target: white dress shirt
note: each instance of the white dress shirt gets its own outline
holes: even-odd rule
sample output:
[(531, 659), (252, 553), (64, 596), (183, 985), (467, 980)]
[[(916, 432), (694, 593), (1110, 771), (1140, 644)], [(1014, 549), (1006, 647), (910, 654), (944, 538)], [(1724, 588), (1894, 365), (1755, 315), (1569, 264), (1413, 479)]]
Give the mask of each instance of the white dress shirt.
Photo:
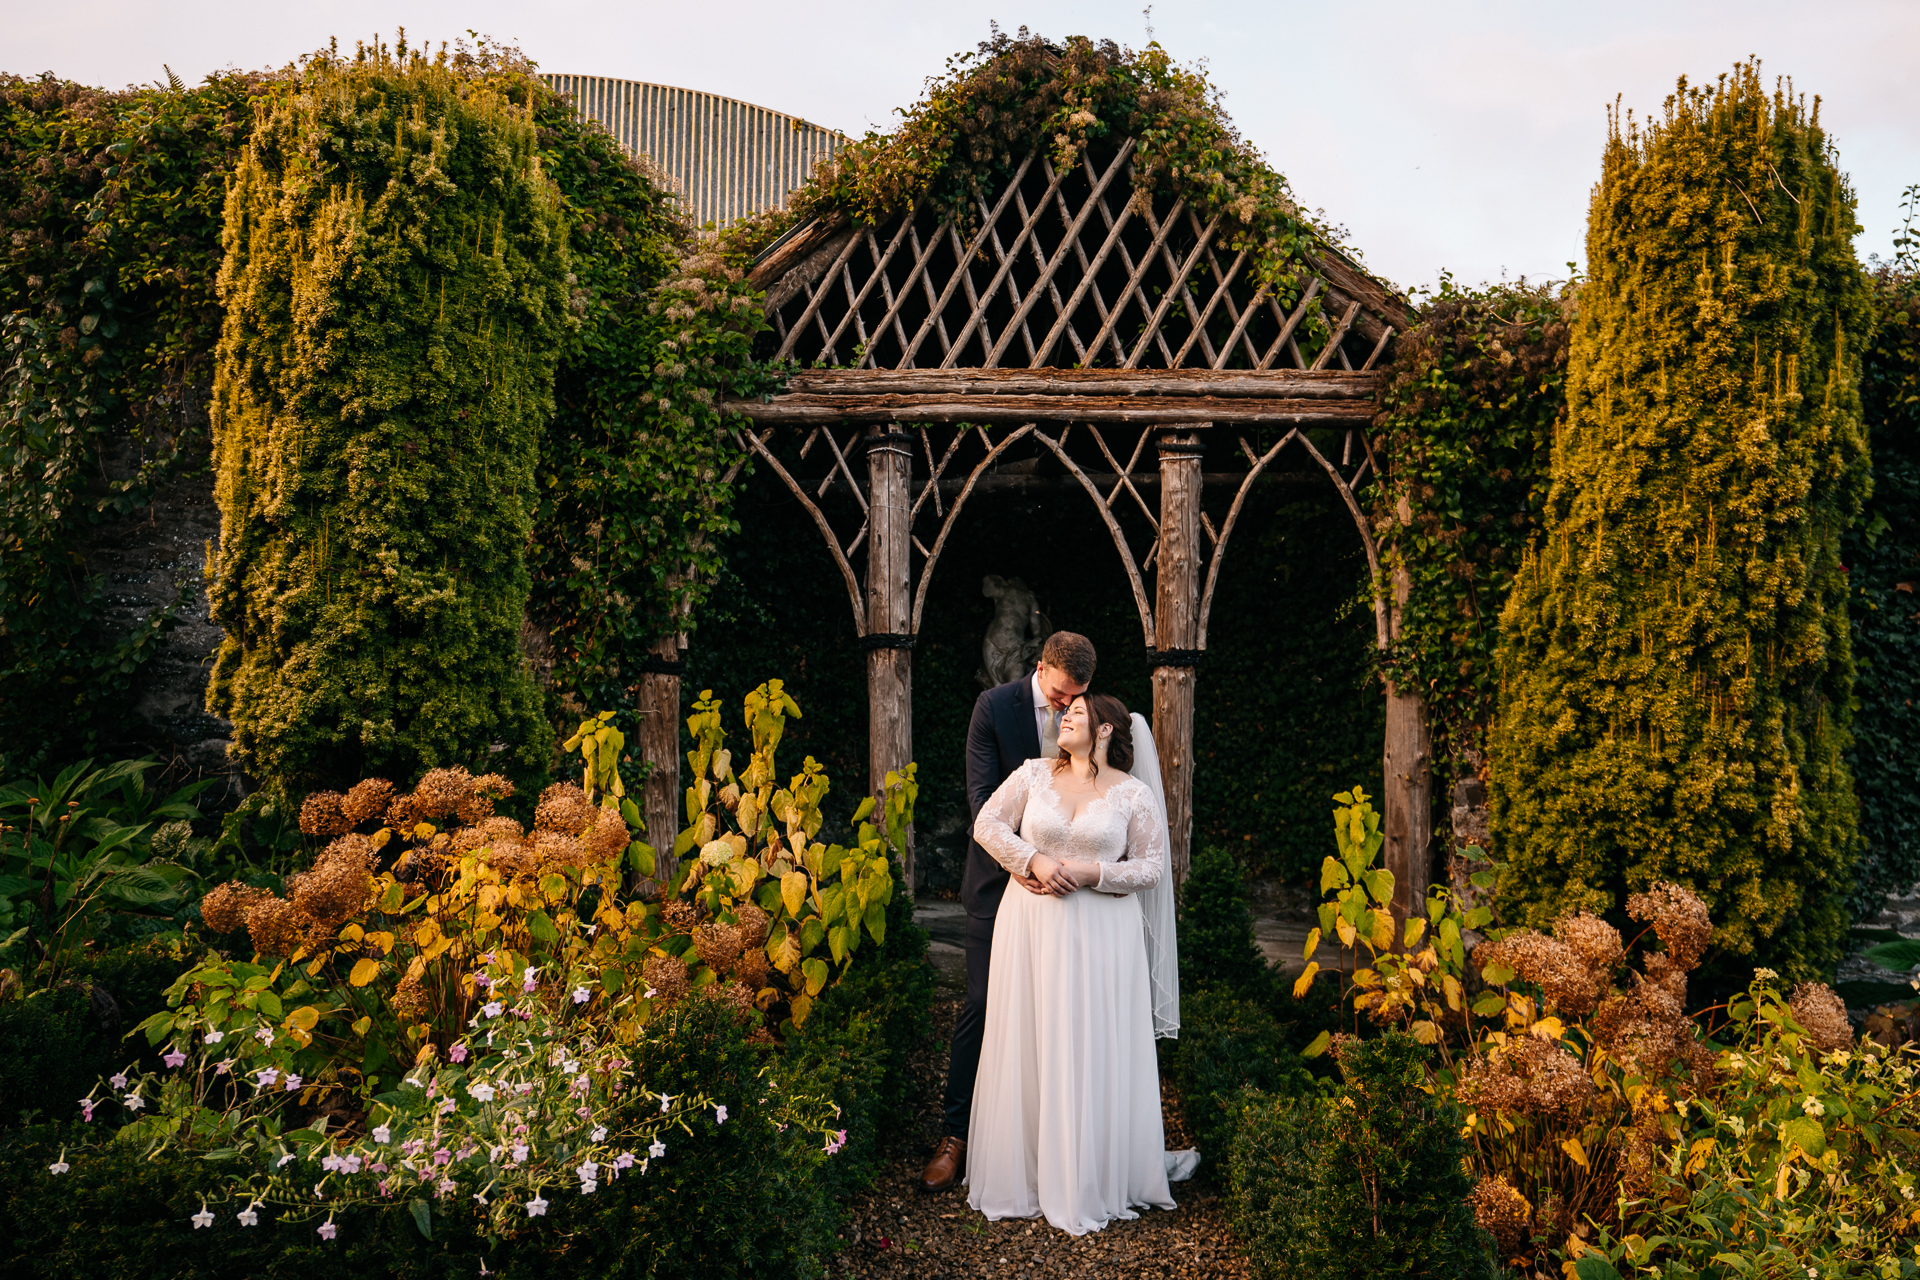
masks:
[(1035, 708), (1036, 738), (1041, 744), (1041, 752), (1045, 755), (1045, 742), (1050, 718), (1056, 714), (1048, 702), (1040, 684), (1037, 668), (1029, 681)]

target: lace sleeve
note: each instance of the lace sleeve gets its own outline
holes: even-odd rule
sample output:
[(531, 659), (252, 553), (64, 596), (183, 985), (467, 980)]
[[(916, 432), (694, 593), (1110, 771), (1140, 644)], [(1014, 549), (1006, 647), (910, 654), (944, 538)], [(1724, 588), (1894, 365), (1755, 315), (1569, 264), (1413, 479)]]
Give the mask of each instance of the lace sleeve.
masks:
[(1143, 785), (1135, 782), (1127, 785), (1129, 793), (1126, 797), (1129, 813), (1126, 861), (1102, 862), (1097, 890), (1105, 893), (1122, 894), (1138, 892), (1159, 884), (1164, 875), (1168, 860), (1164, 827)]
[(974, 824), (973, 837), (989, 855), (1013, 875), (1024, 876), (1031, 859), (1039, 850), (1019, 835), (1018, 826), (1024, 814), (1034, 776), (1033, 765), (1042, 761), (1029, 761), (1010, 775), (994, 792), (979, 812)]

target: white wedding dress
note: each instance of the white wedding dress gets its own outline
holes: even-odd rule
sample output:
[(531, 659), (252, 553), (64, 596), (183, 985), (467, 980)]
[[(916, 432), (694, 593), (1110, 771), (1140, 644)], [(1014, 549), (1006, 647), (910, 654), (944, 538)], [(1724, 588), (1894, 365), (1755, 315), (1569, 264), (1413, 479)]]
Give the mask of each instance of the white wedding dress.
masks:
[[(1053, 1226), (1077, 1236), (1135, 1216), (1134, 1206), (1175, 1208), (1168, 1183), (1192, 1174), (1198, 1153), (1165, 1151), (1154, 1035), (1177, 1035), (1177, 978), (1149, 973), (1149, 929), (1143, 926), (1142, 893), (1164, 889), (1168, 858), (1165, 815), (1152, 791), (1137, 777), (1124, 778), (1072, 819), (1054, 788), (1052, 762), (1030, 759), (997, 790), (975, 820), (974, 838), (1010, 872), (1024, 875), (1034, 853), (1103, 863), (1099, 885), (1060, 897), (1036, 895), (1010, 884), (998, 910), (993, 938), (982, 1050), (972, 1106), (966, 1160), (969, 1205), (994, 1220), (1044, 1215)], [(1148, 904), (1147, 926), (1161, 907), (1166, 955), (1172, 956), (1170, 899)], [(1136, 714), (1135, 737), (1152, 744)]]

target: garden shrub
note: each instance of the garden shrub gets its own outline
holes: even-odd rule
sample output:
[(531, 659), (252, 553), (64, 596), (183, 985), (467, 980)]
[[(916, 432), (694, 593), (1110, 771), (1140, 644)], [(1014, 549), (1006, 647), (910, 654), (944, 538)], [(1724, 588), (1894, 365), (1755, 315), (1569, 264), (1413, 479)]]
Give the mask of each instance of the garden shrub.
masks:
[(1291, 1097), (1310, 1093), (1315, 1083), (1283, 1028), (1265, 1009), (1227, 990), (1210, 990), (1184, 996), (1179, 1039), (1166, 1042), (1169, 1073), (1178, 1090), (1184, 1113), (1204, 1158), (1203, 1168), (1223, 1170), (1247, 1094), (1254, 1092)]
[(1590, 211), (1588, 265), (1569, 357), (1566, 418), (1556, 433), (1542, 532), (1526, 556), (1501, 619), (1499, 708), (1492, 743), (1493, 827), (1506, 868), (1498, 890), (1503, 918), (1540, 927), (1567, 911), (1617, 912), (1628, 894), (1663, 880), (1691, 887), (1717, 914), (1722, 949), (1812, 978), (1836, 957), (1857, 813), (1845, 760), (1853, 681), (1840, 539), (1870, 484), (1857, 383), (1872, 328), (1871, 297), (1853, 250), (1854, 200), (1826, 135), (1804, 100), (1765, 92), (1757, 64), (1744, 64), (1711, 88), (1680, 88), (1661, 119), (1612, 131)]
[(1188, 994), (1213, 989), (1236, 991), (1255, 998), (1263, 997), (1272, 983), (1269, 967), (1254, 940), (1245, 876), (1233, 854), (1217, 845), (1205, 844), (1196, 853), (1179, 895), (1180, 985)]
[[(1920, 710), (1913, 703), (1920, 686), (1920, 611), (1916, 611), (1915, 592), (1920, 590), (1920, 275), (1910, 249), (1902, 270), (1884, 268), (1872, 278), (1879, 322), (1862, 361), (1861, 392), (1873, 460), (1873, 494), (1842, 542), (1851, 593), (1849, 612), (1859, 705), (1852, 723), (1853, 742), (1845, 757), (1858, 789), (1860, 849), (1849, 906), (1856, 921), (1877, 915), (1888, 896), (1903, 894), (1920, 879)], [(1909, 213), (1920, 200), (1920, 187), (1909, 191)]]
[(1334, 1049), (1345, 1082), (1339, 1096), (1321, 1103), (1251, 1097), (1232, 1157), (1233, 1216), (1258, 1275), (1269, 1277), (1306, 1275), (1360, 1279), (1385, 1275), (1457, 1280), (1491, 1276), (1487, 1240), (1467, 1202), (1473, 1186), (1455, 1107), (1428, 1091), (1427, 1050), (1402, 1032), (1389, 1032), (1371, 1040), (1339, 1039)]
[(542, 170), (529, 113), (447, 63), (375, 45), (350, 61), (316, 54), (296, 88), (269, 98), (234, 174), (226, 205), (221, 293), (226, 312), (215, 376), (213, 443), (223, 533), (209, 574), (213, 618), (226, 632), (213, 666), (207, 708), (233, 721), (233, 755), (272, 788), (292, 791), (388, 771), (410, 779), (422, 769), (485, 756), (500, 741), (508, 768), (545, 771), (548, 725), (518, 645), (530, 584), (525, 555), (534, 517), (534, 465), (562, 335), (569, 324), (567, 243), (557, 194)]

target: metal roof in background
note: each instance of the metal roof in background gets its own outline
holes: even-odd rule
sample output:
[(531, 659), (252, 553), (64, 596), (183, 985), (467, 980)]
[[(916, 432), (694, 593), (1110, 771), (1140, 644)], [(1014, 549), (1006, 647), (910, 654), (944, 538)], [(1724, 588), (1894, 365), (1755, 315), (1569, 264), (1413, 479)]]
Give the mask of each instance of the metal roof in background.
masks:
[(723, 225), (744, 216), (783, 206), (789, 193), (804, 183), (816, 164), (846, 145), (846, 136), (795, 117), (736, 100), (676, 87), (590, 76), (548, 74), (543, 77), (557, 92), (572, 98), (578, 111), (600, 121), (628, 151), (648, 156), (674, 180), (693, 224), (712, 223)]

